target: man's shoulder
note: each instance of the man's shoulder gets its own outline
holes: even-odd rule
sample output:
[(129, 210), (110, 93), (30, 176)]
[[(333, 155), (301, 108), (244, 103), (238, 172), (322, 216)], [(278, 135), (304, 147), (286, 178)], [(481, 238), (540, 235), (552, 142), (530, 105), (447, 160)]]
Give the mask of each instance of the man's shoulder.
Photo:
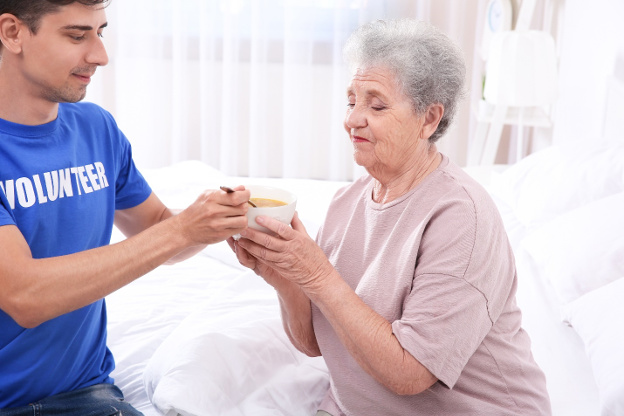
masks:
[(60, 103), (59, 107), (64, 113), (89, 115), (90, 114), (111, 114), (103, 108), (97, 104), (91, 102), (83, 101), (80, 102), (72, 103)]
[(89, 125), (103, 123), (117, 125), (111, 113), (95, 103), (82, 101), (84, 102), (70, 103), (59, 103), (59, 118), (66, 123), (76, 122), (81, 123), (85, 123)]

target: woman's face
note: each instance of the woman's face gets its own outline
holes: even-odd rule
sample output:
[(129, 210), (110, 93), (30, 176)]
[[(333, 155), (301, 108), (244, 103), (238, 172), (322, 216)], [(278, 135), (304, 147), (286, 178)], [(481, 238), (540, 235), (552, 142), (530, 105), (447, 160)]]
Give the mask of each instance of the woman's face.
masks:
[(424, 117), (417, 115), (409, 98), (402, 93), (392, 72), (388, 69), (381, 67), (375, 67), (363, 70), (359, 70), (355, 73), (347, 90), (348, 106), (344, 123), (345, 129), (349, 134), (354, 150), (354, 161), (364, 167), (373, 176), (377, 178), (398, 175), (414, 167), (427, 153), (428, 145), (427, 139), (421, 140)]

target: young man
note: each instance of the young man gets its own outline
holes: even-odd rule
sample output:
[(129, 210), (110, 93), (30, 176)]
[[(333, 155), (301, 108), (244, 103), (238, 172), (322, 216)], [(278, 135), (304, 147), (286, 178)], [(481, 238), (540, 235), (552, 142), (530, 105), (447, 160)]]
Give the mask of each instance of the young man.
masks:
[[(117, 127), (111, 115), (96, 105), (78, 102), (84, 98), (87, 86), (97, 67), (107, 64), (108, 57), (100, 38), (107, 23), (105, 12), (106, 0), (0, 0), (0, 410), (0, 415), (128, 415), (140, 413), (127, 404), (110, 376), (115, 361), (106, 346), (106, 313), (104, 297), (165, 262), (182, 260), (200, 251), (205, 245), (221, 241), (245, 229), (249, 192), (205, 191), (191, 206), (175, 215), (157, 198), (133, 164), (129, 142)], [(117, 244), (109, 245), (113, 223), (129, 238)]]

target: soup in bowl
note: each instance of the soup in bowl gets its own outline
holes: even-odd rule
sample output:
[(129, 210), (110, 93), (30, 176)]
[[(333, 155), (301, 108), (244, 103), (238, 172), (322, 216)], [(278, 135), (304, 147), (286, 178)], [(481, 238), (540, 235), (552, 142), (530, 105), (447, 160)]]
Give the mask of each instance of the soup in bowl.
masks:
[(248, 223), (249, 227), (265, 232), (270, 233), (270, 230), (257, 224), (255, 218), (260, 215), (273, 218), (286, 224), (290, 224), (294, 215), (296, 207), (297, 199), (296, 195), (284, 189), (261, 185), (250, 185), (245, 187), (251, 191), (250, 201), (258, 207), (250, 207), (247, 213)]

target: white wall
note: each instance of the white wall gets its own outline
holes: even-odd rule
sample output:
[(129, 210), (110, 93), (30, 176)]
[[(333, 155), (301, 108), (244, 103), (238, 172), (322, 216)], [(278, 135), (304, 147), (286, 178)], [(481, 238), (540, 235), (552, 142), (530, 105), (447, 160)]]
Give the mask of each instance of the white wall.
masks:
[(615, 64), (624, 60), (624, 0), (569, 0), (565, 2), (563, 35), (559, 40), (561, 48), (559, 90), (559, 97), (555, 111), (555, 121), (553, 143), (562, 145), (579, 140), (587, 140), (588, 145), (602, 136), (602, 127), (604, 118), (608, 76), (616, 74), (624, 81), (621, 67)]

